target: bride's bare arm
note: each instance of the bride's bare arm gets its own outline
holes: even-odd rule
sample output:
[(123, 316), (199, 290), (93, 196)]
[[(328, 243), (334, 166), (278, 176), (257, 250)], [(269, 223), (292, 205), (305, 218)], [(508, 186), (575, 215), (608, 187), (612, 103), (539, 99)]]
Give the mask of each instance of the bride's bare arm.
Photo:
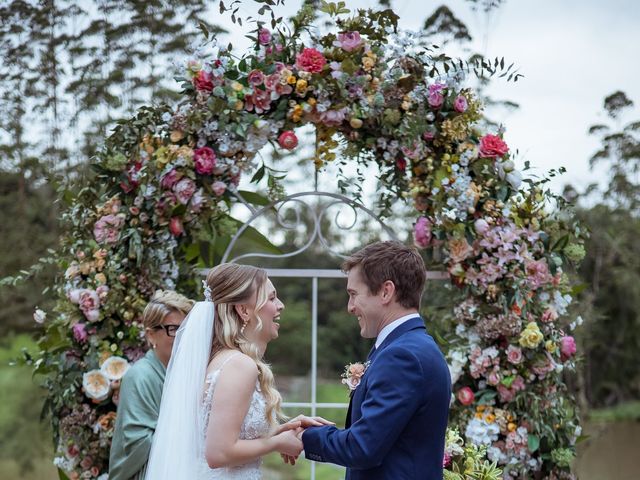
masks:
[(271, 436), (250, 440), (239, 439), (241, 426), (248, 411), (258, 376), (257, 366), (251, 358), (245, 355), (236, 355), (223, 367), (215, 387), (212, 400), (211, 413), (207, 429), (205, 457), (210, 468), (230, 467), (248, 463), (264, 455), (275, 451), (289, 455), (298, 456), (302, 449), (302, 444), (296, 436), (296, 428), (300, 427), (300, 422), (291, 422), (290, 428)]

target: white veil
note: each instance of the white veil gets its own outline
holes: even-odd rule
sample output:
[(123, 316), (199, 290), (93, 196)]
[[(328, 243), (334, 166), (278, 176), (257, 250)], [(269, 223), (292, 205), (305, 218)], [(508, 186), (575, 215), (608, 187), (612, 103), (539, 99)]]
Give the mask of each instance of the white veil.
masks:
[(206, 301), (196, 303), (181, 325), (177, 332), (166, 374), (157, 426), (154, 435), (145, 477), (148, 480), (197, 479), (200, 466), (204, 461), (204, 449), (205, 429), (202, 402), (204, 383), (210, 353), (214, 320), (214, 306), (209, 288), (204, 281)]

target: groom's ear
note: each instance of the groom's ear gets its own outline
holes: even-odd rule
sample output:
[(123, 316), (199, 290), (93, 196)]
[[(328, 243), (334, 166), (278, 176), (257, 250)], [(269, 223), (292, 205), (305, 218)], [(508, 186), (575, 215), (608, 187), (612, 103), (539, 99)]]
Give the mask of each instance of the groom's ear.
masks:
[(386, 280), (382, 285), (380, 289), (381, 299), (383, 304), (386, 305), (392, 302), (395, 296), (396, 292), (395, 284), (390, 280)]

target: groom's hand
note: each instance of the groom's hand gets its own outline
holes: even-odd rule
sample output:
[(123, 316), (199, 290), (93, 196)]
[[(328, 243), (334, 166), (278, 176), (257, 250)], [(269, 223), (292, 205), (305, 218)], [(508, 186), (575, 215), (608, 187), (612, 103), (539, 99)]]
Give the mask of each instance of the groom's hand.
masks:
[(335, 423), (318, 416), (313, 417), (309, 417), (304, 415), (299, 415), (296, 417), (289, 421), (292, 422), (300, 422), (301, 427), (304, 429), (315, 426), (331, 425), (335, 425)]

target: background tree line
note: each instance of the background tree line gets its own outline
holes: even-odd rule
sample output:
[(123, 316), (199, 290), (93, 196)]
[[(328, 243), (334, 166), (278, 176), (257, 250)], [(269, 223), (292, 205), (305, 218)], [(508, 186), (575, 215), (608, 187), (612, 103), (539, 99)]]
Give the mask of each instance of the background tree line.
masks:
[[(64, 208), (65, 190), (76, 188), (91, 178), (87, 167), (91, 157), (116, 120), (129, 115), (142, 104), (170, 102), (177, 98), (177, 84), (171, 81), (172, 61), (185, 58), (185, 52), (200, 35), (197, 23), (202, 22), (212, 32), (224, 30), (212, 22), (211, 3), (203, 0), (158, 1), (104, 0), (77, 2), (69, 0), (0, 0), (0, 110), (3, 120), (0, 124), (0, 278), (18, 274), (57, 246), (59, 211)], [(588, 133), (599, 137), (602, 145), (590, 160), (594, 167), (606, 165), (608, 183), (580, 191), (568, 185), (563, 195), (576, 204), (578, 215), (591, 233), (586, 245), (587, 255), (578, 274), (585, 285), (573, 309), (584, 318), (584, 325), (577, 332), (584, 357), (573, 383), (585, 406), (602, 407), (640, 398), (640, 373), (635, 353), (640, 349), (640, 194), (640, 120), (636, 106), (623, 92), (615, 92), (603, 101), (609, 123), (594, 125)], [(357, 324), (347, 313), (343, 281), (320, 281), (319, 358), (321, 374), (332, 375), (348, 362), (366, 357), (368, 346), (360, 341)], [(270, 360), (279, 365), (282, 374), (305, 375), (309, 371), (310, 325), (310, 283), (284, 280), (277, 284), (287, 308), (281, 330), (282, 339), (270, 348)], [(6, 340), (15, 332), (33, 332), (38, 329), (32, 318), (34, 306), (47, 307), (45, 290), (58, 272), (42, 263), (37, 274), (21, 284), (0, 287), (0, 332)], [(470, 59), (481, 54), (466, 47), (473, 38), (470, 29), (444, 4), (424, 20), (424, 41), (460, 45)], [(425, 297), (425, 312), (435, 331), (446, 329), (440, 321), (455, 292), (438, 283), (429, 283)], [(287, 267), (337, 268), (339, 262), (321, 249), (312, 249), (288, 263)], [(502, 1), (469, 0), (470, 7), (480, 10), (498, 8)], [(518, 108), (513, 102), (484, 97), (490, 107)], [(35, 452), (17, 449), (9, 455), (23, 458), (26, 466)], [(288, 251), (298, 243), (294, 235), (284, 236), (281, 249)], [(377, 236), (365, 225), (357, 233), (364, 242)], [(296, 159), (280, 159), (278, 169), (293, 168)], [(20, 427), (1, 424), (0, 431), (20, 431)], [(481, 80), (478, 86), (481, 93), (489, 80)], [(333, 241), (341, 242), (338, 231)]]

